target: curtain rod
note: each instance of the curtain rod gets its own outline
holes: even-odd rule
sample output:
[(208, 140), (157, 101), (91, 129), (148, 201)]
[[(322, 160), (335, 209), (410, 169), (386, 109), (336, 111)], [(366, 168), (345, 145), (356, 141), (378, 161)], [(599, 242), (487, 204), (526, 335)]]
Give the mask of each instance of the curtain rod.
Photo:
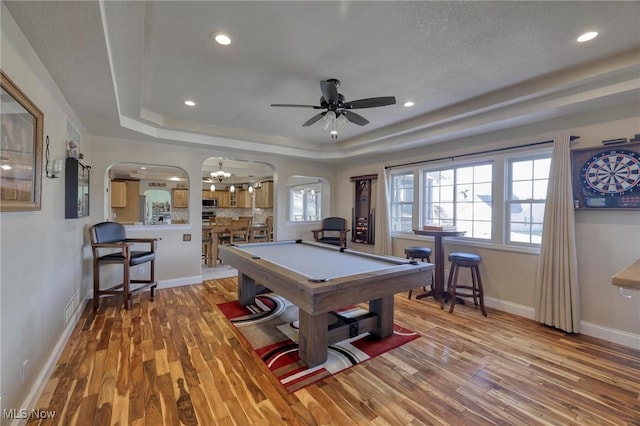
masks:
[[(449, 159), (453, 161), (458, 158), (498, 152), (516, 149), (541, 145), (545, 144), (549, 144), (555, 142), (552, 140), (537, 142), (510, 147), (499, 148), (472, 153), (450, 156), (427, 160), (418, 161), (412, 162), (389, 166), (385, 166), (385, 170), (395, 168), (404, 167), (412, 165), (423, 164)], [(570, 137), (570, 142), (580, 138), (581, 137), (572, 135)]]

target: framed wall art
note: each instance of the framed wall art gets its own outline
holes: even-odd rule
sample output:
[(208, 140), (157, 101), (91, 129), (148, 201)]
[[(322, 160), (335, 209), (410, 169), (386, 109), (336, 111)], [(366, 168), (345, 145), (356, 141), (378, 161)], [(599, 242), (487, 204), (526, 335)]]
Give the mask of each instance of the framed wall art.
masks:
[(41, 210), (43, 127), (44, 115), (1, 69), (0, 72), (0, 121), (1, 125), (0, 134), (0, 211), (20, 211)]
[(636, 143), (626, 143), (610, 146), (576, 150), (572, 151), (572, 177), (574, 204), (575, 209), (604, 210), (617, 210), (640, 209), (640, 142)]

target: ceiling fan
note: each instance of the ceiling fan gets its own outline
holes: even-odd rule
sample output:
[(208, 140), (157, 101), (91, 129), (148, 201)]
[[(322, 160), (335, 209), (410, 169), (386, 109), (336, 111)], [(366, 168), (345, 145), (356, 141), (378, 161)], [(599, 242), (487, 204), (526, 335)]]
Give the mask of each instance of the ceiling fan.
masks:
[[(320, 81), (322, 95), (320, 99), (320, 105), (277, 104), (271, 104), (272, 107), (295, 107), (319, 109), (324, 109), (326, 110), (312, 117), (301, 125), (304, 127), (309, 126), (324, 118), (326, 122), (325, 128), (332, 122), (336, 122), (346, 124), (345, 119), (357, 125), (363, 126), (369, 123), (368, 119), (350, 110), (354, 109), (371, 108), (396, 104), (396, 100), (393, 96), (369, 98), (350, 101), (345, 101), (343, 95), (337, 92), (341, 82), (336, 79), (329, 79)], [(332, 136), (337, 134), (333, 130)]]

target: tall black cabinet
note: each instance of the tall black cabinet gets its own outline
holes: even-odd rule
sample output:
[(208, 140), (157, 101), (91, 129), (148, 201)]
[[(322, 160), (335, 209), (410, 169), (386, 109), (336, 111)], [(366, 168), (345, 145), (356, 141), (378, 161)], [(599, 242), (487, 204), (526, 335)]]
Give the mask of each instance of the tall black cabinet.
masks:
[(89, 215), (89, 200), (90, 166), (82, 164), (80, 161), (74, 158), (67, 158), (65, 165), (65, 218), (70, 219), (84, 217)]
[(372, 201), (372, 184), (373, 180), (377, 179), (377, 175), (367, 175), (365, 176), (359, 176), (351, 178), (355, 186), (355, 193), (354, 206), (352, 210), (352, 242), (367, 244), (375, 244), (375, 209), (371, 209)]

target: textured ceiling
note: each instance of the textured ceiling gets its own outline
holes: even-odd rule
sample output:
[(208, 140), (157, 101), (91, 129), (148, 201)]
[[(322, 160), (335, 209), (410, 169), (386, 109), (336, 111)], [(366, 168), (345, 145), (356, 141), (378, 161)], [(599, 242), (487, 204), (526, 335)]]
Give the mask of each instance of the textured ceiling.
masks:
[[(617, 103), (637, 102), (639, 96), (640, 2), (431, 2), (409, 1), (349, 2), (176, 2), (4, 2), (90, 133), (124, 138), (145, 135), (171, 141), (319, 159), (341, 158), (408, 148), (610, 106)], [(320, 123), (305, 128), (300, 125), (319, 111), (311, 109), (270, 107), (270, 103), (319, 104), (321, 79), (341, 79), (340, 93), (348, 100), (381, 96), (396, 96), (398, 104), (356, 111), (371, 122), (363, 127), (350, 123), (334, 141)], [(231, 46), (221, 46), (211, 41), (211, 32), (227, 32), (233, 39)], [(599, 30), (600, 36), (590, 43), (578, 44), (574, 39), (586, 30)], [(182, 105), (187, 97), (198, 102), (194, 109)], [(415, 102), (413, 109), (401, 106), (407, 99)]]

